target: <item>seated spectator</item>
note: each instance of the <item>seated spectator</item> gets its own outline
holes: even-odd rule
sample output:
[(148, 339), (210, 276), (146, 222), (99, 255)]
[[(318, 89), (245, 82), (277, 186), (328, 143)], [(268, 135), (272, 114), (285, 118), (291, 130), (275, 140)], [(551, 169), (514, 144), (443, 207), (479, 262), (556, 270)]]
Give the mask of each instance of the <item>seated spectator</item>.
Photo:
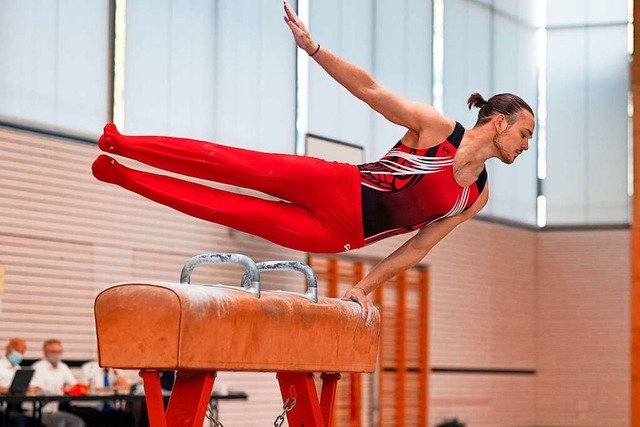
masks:
[(14, 338), (10, 340), (5, 349), (5, 355), (0, 358), (0, 393), (7, 393), (13, 379), (14, 375), (17, 370), (21, 369), (20, 364), (22, 361), (27, 348), (26, 341), (20, 338)]
[[(32, 381), (32, 385), (40, 387), (44, 393), (51, 394), (63, 394), (66, 388), (75, 385), (77, 381), (67, 365), (62, 361), (63, 347), (61, 341), (54, 339), (45, 341), (43, 346), (44, 354), (44, 358), (31, 365), (35, 372)], [(42, 407), (42, 423), (50, 427), (85, 427), (84, 421), (76, 415), (64, 411), (60, 411), (56, 402), (51, 402)]]
[(101, 368), (97, 361), (90, 361), (83, 364), (81, 368), (81, 372), (80, 383), (88, 386), (89, 390), (94, 392), (113, 391), (120, 391), (128, 394), (130, 386), (127, 380), (120, 371), (107, 368)]
[[(0, 393), (7, 393), (12, 382), (16, 371), (21, 369), (20, 363), (22, 362), (27, 347), (26, 341), (20, 338), (12, 338), (6, 346), (4, 356), (0, 358)], [(22, 413), (18, 406), (10, 405), (5, 409), (8, 413), (9, 425), (13, 427), (22, 427), (26, 425), (27, 418)]]
[[(79, 382), (87, 386), (90, 394), (96, 394), (111, 393), (115, 391), (128, 394), (130, 386), (127, 380), (119, 371), (108, 368), (101, 368), (97, 361), (90, 361), (82, 364)], [(94, 427), (120, 427), (131, 424), (131, 417), (127, 414), (114, 410), (114, 401), (106, 401), (104, 402), (74, 402), (71, 408), (71, 411), (82, 418), (87, 425)]]

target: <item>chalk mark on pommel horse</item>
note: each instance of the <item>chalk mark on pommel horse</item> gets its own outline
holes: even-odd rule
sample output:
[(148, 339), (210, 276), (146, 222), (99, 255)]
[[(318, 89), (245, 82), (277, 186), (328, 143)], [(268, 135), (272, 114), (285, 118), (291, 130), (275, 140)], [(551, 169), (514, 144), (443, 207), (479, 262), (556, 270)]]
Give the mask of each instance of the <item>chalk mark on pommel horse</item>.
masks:
[[(358, 303), (331, 298), (317, 298), (317, 279), (311, 268), (299, 262), (275, 261), (255, 264), (249, 257), (238, 254), (203, 254), (192, 258), (183, 267), (180, 283), (138, 281), (117, 284), (101, 292), (95, 299), (95, 313), (100, 366), (124, 369), (139, 369), (144, 384), (150, 427), (202, 427), (217, 371), (252, 371), (275, 372), (285, 406), (291, 409), (285, 413), (290, 427), (330, 427), (338, 379), (341, 372), (374, 372), (380, 329), (380, 314), (375, 310), (371, 326), (365, 326)], [(220, 285), (191, 285), (190, 279), (193, 268), (204, 263), (240, 263), (246, 268), (240, 287)], [(284, 291), (260, 291), (260, 270), (293, 269), (304, 273), (307, 278), (307, 293), (301, 294)], [(165, 413), (158, 372), (163, 370), (177, 370), (176, 381)], [(320, 399), (317, 394), (312, 372), (321, 372), (323, 381)]]

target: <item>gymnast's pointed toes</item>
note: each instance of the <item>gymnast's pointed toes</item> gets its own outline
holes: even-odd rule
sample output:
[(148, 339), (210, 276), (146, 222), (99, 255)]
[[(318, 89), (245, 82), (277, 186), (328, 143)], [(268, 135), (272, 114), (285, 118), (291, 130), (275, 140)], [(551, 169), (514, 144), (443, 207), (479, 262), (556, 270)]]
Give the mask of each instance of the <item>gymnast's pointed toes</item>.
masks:
[(106, 155), (100, 155), (95, 160), (92, 165), (92, 172), (95, 178), (101, 181), (109, 183), (115, 183), (119, 181), (119, 177), (120, 175), (119, 170), (121, 166), (116, 160)]
[(98, 142), (98, 146), (102, 151), (111, 152), (115, 152), (117, 147), (116, 144), (121, 136), (114, 123), (108, 123), (104, 128), (103, 133)]

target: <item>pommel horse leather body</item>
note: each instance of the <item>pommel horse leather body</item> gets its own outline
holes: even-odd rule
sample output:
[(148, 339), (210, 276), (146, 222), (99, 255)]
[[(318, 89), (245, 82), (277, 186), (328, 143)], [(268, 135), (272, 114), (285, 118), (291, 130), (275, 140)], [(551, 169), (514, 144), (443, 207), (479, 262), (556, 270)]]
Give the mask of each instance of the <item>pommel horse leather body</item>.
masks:
[(289, 371), (372, 372), (375, 367), (377, 348), (377, 327), (365, 327), (358, 303), (320, 297), (317, 304), (306, 298), (278, 293), (263, 292), (259, 299), (248, 293), (237, 290), (198, 285), (133, 282), (114, 286), (102, 292), (96, 299), (95, 311), (97, 320), (101, 365), (120, 368), (192, 369), (212, 369), (238, 371)]
[[(192, 258), (185, 266), (180, 283), (134, 282), (117, 284), (101, 292), (94, 301), (100, 366), (127, 369), (140, 369), (145, 383), (151, 426), (201, 426), (216, 371), (277, 371), (283, 398), (295, 397), (298, 404), (287, 414), (290, 426), (329, 426), (338, 372), (372, 372), (375, 368), (380, 328), (379, 312), (374, 311), (372, 324), (366, 327), (358, 303), (330, 298), (318, 298), (316, 277), (308, 266), (293, 262), (275, 262), (254, 264), (248, 257), (236, 254), (207, 254)], [(241, 287), (189, 284), (191, 271), (200, 263), (235, 262), (243, 264), (247, 269)], [(301, 271), (307, 276), (307, 292), (303, 294), (279, 291), (260, 292), (259, 270), (286, 269)], [(158, 400), (157, 378), (159, 370), (178, 370), (177, 380), (166, 415)], [(312, 372), (334, 373), (326, 378), (322, 394), (322, 410), (319, 405), (311, 377)]]

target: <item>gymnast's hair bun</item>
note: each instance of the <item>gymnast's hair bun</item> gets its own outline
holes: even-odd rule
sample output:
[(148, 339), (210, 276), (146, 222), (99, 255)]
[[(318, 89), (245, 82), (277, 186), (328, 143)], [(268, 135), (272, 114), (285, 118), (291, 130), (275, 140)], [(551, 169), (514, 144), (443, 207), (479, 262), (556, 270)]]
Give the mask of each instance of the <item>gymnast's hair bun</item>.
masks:
[(469, 109), (470, 109), (474, 107), (479, 109), (483, 107), (488, 103), (483, 97), (480, 93), (474, 92), (469, 97), (467, 101), (467, 102)]

